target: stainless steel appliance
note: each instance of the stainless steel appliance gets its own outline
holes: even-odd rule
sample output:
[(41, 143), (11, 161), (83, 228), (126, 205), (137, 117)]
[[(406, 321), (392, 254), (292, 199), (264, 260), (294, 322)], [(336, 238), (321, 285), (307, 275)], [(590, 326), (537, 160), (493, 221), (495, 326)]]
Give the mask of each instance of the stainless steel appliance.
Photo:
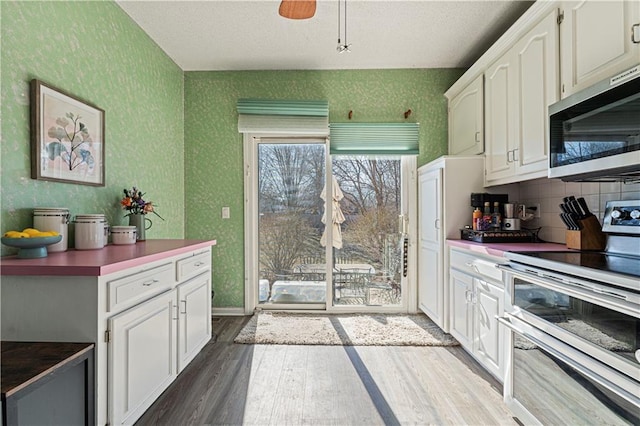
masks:
[(568, 97), (549, 107), (550, 141), (550, 164), (548, 176), (552, 178), (560, 178), (565, 181), (631, 181), (640, 180), (640, 99), (640, 64), (633, 68)]
[(604, 230), (609, 233), (607, 250), (602, 252), (569, 251), (505, 253), (510, 263), (499, 267), (506, 271), (505, 302), (505, 315), (497, 320), (509, 329), (507, 364), (504, 387), (505, 402), (524, 424), (640, 424), (640, 200), (607, 202)]

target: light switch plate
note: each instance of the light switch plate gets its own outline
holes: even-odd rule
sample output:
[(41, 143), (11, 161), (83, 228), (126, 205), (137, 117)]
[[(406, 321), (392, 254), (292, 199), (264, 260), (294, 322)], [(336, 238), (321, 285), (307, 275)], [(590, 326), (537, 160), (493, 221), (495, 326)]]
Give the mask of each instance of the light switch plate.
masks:
[(225, 219), (229, 219), (230, 217), (230, 208), (228, 207), (222, 207), (222, 218)]

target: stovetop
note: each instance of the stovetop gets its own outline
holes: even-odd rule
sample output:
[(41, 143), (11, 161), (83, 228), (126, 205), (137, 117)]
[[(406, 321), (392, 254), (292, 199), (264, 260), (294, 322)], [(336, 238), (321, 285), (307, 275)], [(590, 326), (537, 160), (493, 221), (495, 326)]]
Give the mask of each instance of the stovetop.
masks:
[(606, 252), (578, 251), (542, 251), (538, 252), (505, 252), (505, 257), (517, 263), (546, 269), (553, 272), (572, 275), (601, 283), (623, 287), (638, 292), (640, 291), (640, 256), (628, 255)]
[(597, 252), (583, 251), (579, 252), (557, 251), (548, 251), (546, 252), (517, 252), (517, 253), (553, 262), (578, 266), (627, 276), (640, 278), (640, 257), (636, 256), (628, 256), (603, 252)]

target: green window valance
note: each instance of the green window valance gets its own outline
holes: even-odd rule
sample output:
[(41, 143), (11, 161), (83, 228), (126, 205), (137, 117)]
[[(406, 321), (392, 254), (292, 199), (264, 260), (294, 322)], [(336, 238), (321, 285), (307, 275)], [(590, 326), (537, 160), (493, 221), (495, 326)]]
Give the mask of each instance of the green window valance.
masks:
[(330, 123), (330, 154), (335, 155), (351, 155), (364, 154), (387, 155), (417, 155), (419, 151), (419, 123)]
[(239, 99), (237, 104), (238, 118), (238, 130), (242, 133), (254, 133), (288, 135), (328, 136), (329, 131), (328, 124), (328, 101), (284, 100)]

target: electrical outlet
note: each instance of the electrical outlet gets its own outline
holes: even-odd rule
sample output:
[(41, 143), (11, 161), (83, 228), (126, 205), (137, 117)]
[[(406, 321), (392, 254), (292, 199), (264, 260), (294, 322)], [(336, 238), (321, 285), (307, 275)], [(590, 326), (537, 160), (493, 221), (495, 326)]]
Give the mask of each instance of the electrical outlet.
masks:
[(230, 217), (230, 208), (228, 207), (222, 207), (222, 218), (225, 219), (229, 219)]

